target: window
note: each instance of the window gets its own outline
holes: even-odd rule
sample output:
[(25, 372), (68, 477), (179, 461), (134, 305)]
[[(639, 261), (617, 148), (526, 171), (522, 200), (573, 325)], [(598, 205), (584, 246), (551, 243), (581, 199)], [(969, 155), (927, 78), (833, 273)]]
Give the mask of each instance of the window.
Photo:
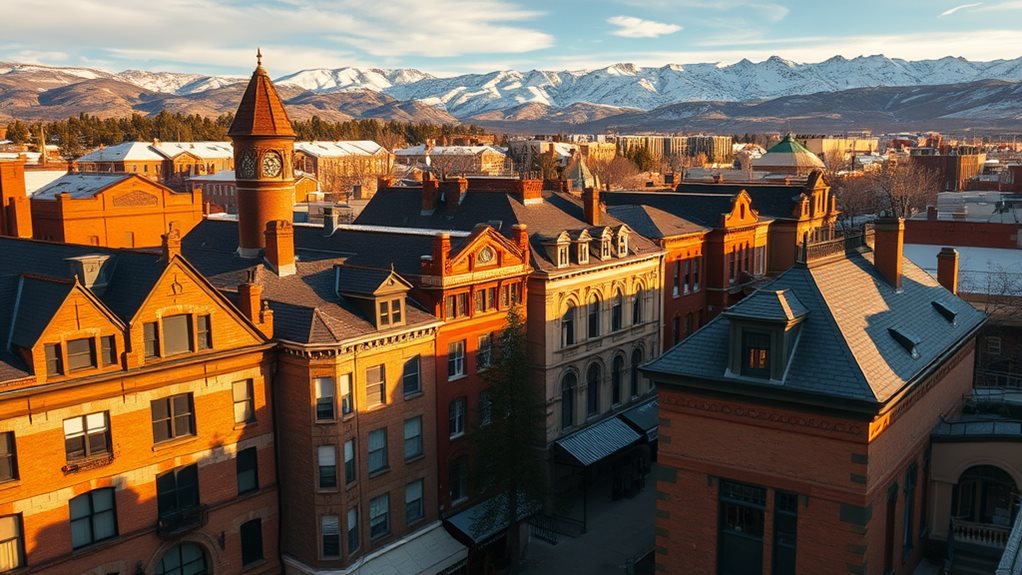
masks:
[(345, 467), (345, 483), (346, 485), (350, 484), (356, 480), (356, 473), (357, 469), (355, 457), (355, 439), (348, 439), (343, 445), (344, 469)]
[(321, 553), (323, 558), (339, 558), (341, 553), (340, 546), (340, 529), (339, 516), (322, 516), (320, 529), (322, 541), (322, 549)]
[(422, 418), (419, 416), (404, 421), (404, 456), (406, 460), (420, 456), (423, 452), (422, 435)]
[(479, 425), (482, 426), (489, 425), (492, 421), (492, 411), (493, 403), (490, 390), (487, 389), (480, 392), (479, 397)]
[(321, 489), (333, 489), (337, 487), (336, 450), (334, 445), (322, 445), (317, 447), (318, 481), (318, 487)]
[(741, 371), (742, 375), (747, 375), (761, 377), (769, 377), (770, 373), (769, 353), (770, 339), (769, 334), (754, 332), (743, 332), (743, 346), (744, 356)]
[(66, 460), (71, 461), (110, 453), (110, 441), (108, 429), (108, 414), (104, 411), (63, 420)]
[(144, 354), (145, 358), (154, 358), (160, 355), (159, 347), (160, 349), (158, 326), (157, 322), (148, 322), (143, 325), (144, 337)]
[(561, 324), (562, 338), (562, 346), (569, 346), (575, 344), (575, 328), (574, 324), (575, 314), (575, 308), (570, 302), (562, 318)]
[(642, 349), (635, 349), (632, 354), (630, 376), (630, 394), (633, 398), (639, 396), (639, 367), (643, 360)]
[(406, 524), (410, 524), (424, 517), (423, 482), (421, 479), (407, 485), (405, 491), (405, 502)]
[(58, 344), (44, 344), (44, 349), (46, 364), (46, 371), (47, 375), (59, 375), (63, 374), (63, 363), (61, 353), (61, 346)]
[(674, 263), (673, 276), (673, 286), (672, 293), (673, 297), (678, 297), (681, 292), (681, 271), (682, 261), (677, 259)]
[(254, 422), (255, 420), (254, 397), (253, 382), (252, 378), (244, 380), (233, 382), (232, 386), (234, 415), (234, 423), (239, 424)]
[(683, 266), (683, 274), (682, 293), (686, 295), (690, 293), (691, 287), (691, 267), (692, 263), (691, 260), (685, 259), (682, 264)]
[(456, 316), (456, 311), (455, 296), (451, 295), (445, 298), (445, 319), (454, 319)]
[(466, 344), (465, 340), (449, 343), (448, 358), (448, 379), (465, 375), (465, 350)]
[(561, 430), (567, 429), (574, 425), (575, 419), (575, 399), (577, 391), (577, 377), (573, 372), (569, 372), (564, 376), (561, 386)]
[(680, 316), (675, 315), (672, 321), (672, 336), (673, 344), (675, 345), (680, 342), (681, 336), (681, 323)]
[(718, 573), (745, 573), (762, 572), (762, 554), (766, 497), (766, 490), (760, 487), (729, 481), (721, 480), (719, 484), (719, 500), (720, 512), (718, 522)]
[(212, 347), (210, 314), (197, 316), (197, 349), (202, 350), (211, 349)]
[(152, 401), (151, 408), (154, 442), (160, 442), (184, 436), (195, 434), (192, 397), (190, 392)]
[(776, 491), (775, 498), (773, 545), (773, 566), (772, 573), (776, 575), (795, 575), (796, 557), (798, 494)]
[(735, 283), (736, 271), (736, 251), (731, 251), (728, 255), (728, 261), (729, 285), (733, 285)]
[(420, 356), (417, 355), (405, 361), (404, 366), (402, 379), (404, 396), (408, 397), (421, 391), (420, 382)]
[(627, 256), (628, 248), (628, 234), (619, 232), (617, 238), (617, 245), (618, 257), (623, 257)]
[(908, 558), (914, 543), (913, 530), (915, 492), (917, 480), (917, 464), (914, 462), (909, 465), (905, 479), (904, 496), (903, 539), (902, 551), (904, 560)]
[(601, 378), (600, 368), (599, 364), (594, 363), (589, 366), (587, 373), (587, 415), (591, 417), (599, 413), (600, 401), (599, 394), (600, 390)]
[(101, 347), (101, 360), (103, 366), (108, 366), (116, 364), (118, 361), (115, 336), (111, 335), (100, 337)]
[(398, 325), (402, 323), (402, 303), (400, 298), (380, 301), (378, 305), (379, 311), (379, 326)]
[(95, 342), (93, 338), (82, 338), (67, 341), (68, 363), (68, 367), (70, 372), (96, 367)]
[(197, 464), (188, 465), (157, 476), (157, 499), (159, 516), (163, 517), (194, 508), (199, 505), (198, 468)]
[(386, 535), (389, 531), (389, 495), (385, 494), (369, 500), (369, 509), (370, 537), (377, 538)]
[(686, 337), (692, 333), (694, 329), (694, 317), (692, 313), (688, 313), (685, 317), (685, 335)]
[(522, 286), (518, 283), (513, 283), (509, 285), (510, 298), (512, 304), (520, 304), (522, 301)]
[(623, 320), (622, 316), (623, 312), (623, 295), (619, 292), (617, 292), (614, 297), (611, 312), (611, 331), (618, 331), (622, 329), (623, 325)]
[(701, 256), (696, 258), (692, 262), (692, 278), (693, 276), (692, 285), (692, 291), (696, 292), (700, 291), (700, 278)]
[(632, 315), (633, 325), (639, 325), (643, 320), (643, 300), (642, 302), (643, 292), (642, 287), (638, 288), (633, 298), (632, 307)]
[(987, 354), (996, 356), (1001, 354), (1002, 344), (1001, 337), (997, 336), (987, 336), (985, 339), (985, 350)]
[(612, 388), (612, 404), (617, 404), (621, 403), (621, 396), (622, 380), (624, 368), (624, 355), (619, 355), (614, 358), (612, 366), (612, 376), (611, 380)]
[(476, 354), (476, 367), (477, 371), (488, 369), (492, 364), (493, 334), (487, 334), (478, 337), (478, 346)]
[(482, 290), (476, 290), (473, 294), (474, 304), (474, 308), (476, 312), (481, 313), (486, 311), (485, 303), (485, 292)]
[(590, 338), (594, 338), (600, 336), (600, 303), (598, 299), (594, 294), (589, 298), (587, 318), (588, 336)]
[(18, 479), (18, 475), (16, 451), (16, 445), (14, 432), (2, 432), (0, 435), (0, 482), (9, 481)]
[(366, 396), (369, 407), (374, 407), (386, 403), (385, 366), (382, 364), (367, 369), (366, 374)]
[(493, 310), (497, 308), (497, 304), (496, 300), (497, 294), (497, 287), (490, 287), (486, 289), (486, 310)]
[(468, 498), (468, 460), (467, 456), (460, 456), (452, 461), (449, 468), (449, 495), (452, 504), (456, 504)]
[(164, 344), (164, 353), (168, 356), (194, 351), (192, 340), (192, 328), (191, 315), (186, 314), (165, 317), (163, 320)]
[(261, 519), (257, 518), (246, 522), (241, 525), (240, 530), (242, 561), (242, 565), (247, 565), (263, 559), (263, 545), (262, 536)]
[(351, 381), (351, 374), (343, 374), (340, 379), (341, 395), (341, 407), (343, 415), (347, 415), (353, 412), (354, 407), (353, 392)]
[(113, 487), (94, 490), (71, 499), (69, 503), (72, 545), (74, 550), (117, 536), (116, 514)]
[(381, 428), (370, 432), (368, 436), (368, 469), (369, 473), (377, 472), (386, 469), (388, 465), (387, 456), (387, 441), (386, 428)]
[(5, 572), (15, 569), (24, 565), (24, 552), (23, 537), (21, 527), (21, 514), (0, 517), (0, 571)]
[(258, 490), (258, 468), (257, 451), (256, 447), (251, 447), (238, 451), (236, 457), (236, 474), (238, 495), (240, 495)]
[(348, 553), (351, 554), (358, 548), (359, 544), (358, 521), (358, 507), (351, 507), (347, 513), (347, 539)]
[(569, 250), (567, 245), (561, 245), (557, 247), (558, 261), (558, 267), (563, 267), (569, 265)]
[(449, 402), (449, 434), (452, 439), (462, 435), (465, 431), (466, 399), (462, 397)]
[(379, 302), (379, 325), (382, 326), (390, 325), (391, 321), (390, 310), (390, 304), (389, 300), (384, 300)]
[(589, 262), (589, 241), (579, 241), (577, 248), (577, 256), (579, 264), (584, 264)]
[(194, 543), (184, 543), (174, 547), (162, 556), (161, 560), (156, 569), (156, 575), (187, 575), (208, 573), (205, 553), (199, 545)]

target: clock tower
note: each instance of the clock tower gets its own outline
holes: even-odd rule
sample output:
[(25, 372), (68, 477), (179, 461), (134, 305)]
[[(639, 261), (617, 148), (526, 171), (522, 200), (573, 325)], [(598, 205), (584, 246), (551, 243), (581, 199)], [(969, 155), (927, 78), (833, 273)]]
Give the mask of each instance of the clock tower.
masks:
[(233, 142), (237, 192), (239, 241), (238, 254), (246, 258), (257, 258), (266, 245), (266, 235), (268, 223), (283, 220), (291, 224), (294, 198), (293, 145), (296, 136), (283, 104), (261, 62), (262, 56), (260, 50), (257, 54), (257, 66), (244, 93), (228, 133)]

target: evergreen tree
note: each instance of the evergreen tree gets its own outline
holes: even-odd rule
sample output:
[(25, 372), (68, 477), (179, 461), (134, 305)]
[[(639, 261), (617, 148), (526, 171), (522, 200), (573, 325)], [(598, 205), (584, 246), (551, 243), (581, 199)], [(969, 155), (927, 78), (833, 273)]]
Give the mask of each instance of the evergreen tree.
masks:
[(519, 556), (519, 531), (524, 518), (541, 507), (546, 488), (545, 464), (542, 456), (546, 421), (542, 385), (530, 379), (530, 366), (527, 358), (525, 327), (518, 308), (512, 308), (507, 314), (507, 325), (500, 335), (493, 364), (486, 373), (488, 402), (480, 408), (479, 425), (472, 435), (477, 464), (475, 468), (478, 486), (483, 494), (491, 497), (473, 528), (481, 532), (497, 526), (508, 526), (505, 551), (510, 559), (512, 573), (516, 570)]

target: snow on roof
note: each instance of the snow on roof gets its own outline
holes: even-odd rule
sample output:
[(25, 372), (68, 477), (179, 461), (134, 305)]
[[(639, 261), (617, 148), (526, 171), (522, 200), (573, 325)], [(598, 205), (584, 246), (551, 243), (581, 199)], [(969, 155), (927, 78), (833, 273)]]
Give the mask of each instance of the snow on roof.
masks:
[(159, 141), (148, 145), (167, 158), (171, 159), (183, 153), (188, 153), (202, 159), (224, 159), (233, 157), (233, 145), (229, 142), (206, 141), (200, 142), (167, 142)]
[(309, 155), (317, 157), (371, 156), (387, 150), (374, 141), (366, 140), (355, 140), (353, 141), (311, 141), (295, 142), (294, 147), (295, 152), (300, 151)]
[[(212, 182), (228, 182), (233, 183), (236, 179), (236, 175), (234, 170), (222, 170), (212, 174), (188, 177), (188, 180), (192, 182), (201, 182), (205, 183)], [(298, 170), (294, 170), (295, 181), (297, 181), (303, 178), (315, 179), (313, 175)]]
[[(959, 292), (967, 294), (1016, 295), (1022, 290), (1022, 249), (967, 247), (955, 247), (959, 254)], [(917, 244), (904, 244), (904, 256), (935, 278), (937, 274), (937, 255), (943, 247), (939, 245)]]
[(68, 193), (74, 199), (90, 198), (109, 186), (134, 176), (128, 173), (76, 173), (62, 176), (33, 194), (32, 199), (54, 200), (63, 193)]
[[(503, 154), (506, 152), (502, 149), (494, 146), (480, 145), (482, 146), (434, 146), (429, 152), (430, 156), (453, 155), (476, 155), (488, 151)], [(394, 151), (395, 155), (404, 156), (414, 156), (425, 155), (426, 147), (421, 144), (416, 146), (400, 149)]]
[(163, 161), (164, 157), (152, 149), (149, 142), (125, 142), (111, 146), (102, 146), (78, 158), (77, 162), (104, 162), (127, 161)]

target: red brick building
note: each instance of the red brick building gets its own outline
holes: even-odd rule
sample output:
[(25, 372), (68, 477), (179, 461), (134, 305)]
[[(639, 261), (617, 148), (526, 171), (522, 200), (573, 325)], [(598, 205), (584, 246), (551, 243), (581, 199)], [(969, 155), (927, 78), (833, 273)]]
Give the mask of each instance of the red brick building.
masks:
[(672, 573), (857, 573), (861, 574), (912, 573), (922, 557), (928, 533), (929, 435), (941, 416), (956, 413), (971, 387), (975, 335), (985, 318), (901, 256), (902, 224), (890, 220), (878, 222), (874, 250), (844, 252), (852, 241), (843, 239), (811, 249), (797, 265), (735, 305), (645, 368), (659, 389), (661, 432), (656, 529), (658, 569)]

